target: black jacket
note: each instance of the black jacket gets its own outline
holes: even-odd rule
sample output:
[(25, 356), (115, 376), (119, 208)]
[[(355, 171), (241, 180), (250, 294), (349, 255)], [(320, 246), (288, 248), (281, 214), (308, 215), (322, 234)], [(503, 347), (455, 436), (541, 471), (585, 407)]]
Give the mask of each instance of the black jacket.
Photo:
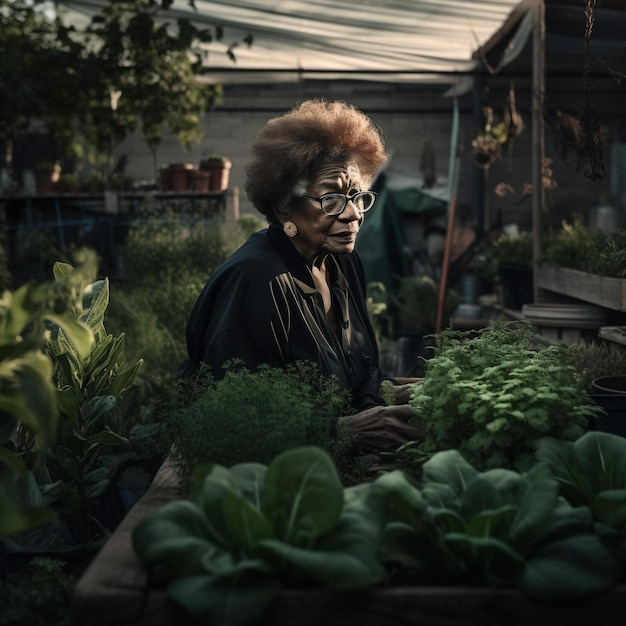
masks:
[(255, 233), (212, 275), (198, 298), (188, 321), (186, 334), (189, 359), (184, 365), (181, 374), (186, 377), (196, 371), (200, 362), (208, 363), (218, 378), (223, 372), (222, 367), (227, 360), (238, 358), (252, 371), (261, 363), (279, 367), (300, 360), (318, 362), (323, 373), (336, 375), (343, 387), (351, 390), (357, 410), (381, 403), (378, 397), (378, 388), (382, 378), (378, 365), (377, 344), (366, 306), (366, 282), (360, 258), (356, 252), (348, 255), (328, 255), (327, 264), (331, 278), (331, 290), (338, 329), (334, 330), (326, 319), (321, 296), (315, 288), (311, 274), (304, 260), (281, 229), (271, 225), (267, 230)]

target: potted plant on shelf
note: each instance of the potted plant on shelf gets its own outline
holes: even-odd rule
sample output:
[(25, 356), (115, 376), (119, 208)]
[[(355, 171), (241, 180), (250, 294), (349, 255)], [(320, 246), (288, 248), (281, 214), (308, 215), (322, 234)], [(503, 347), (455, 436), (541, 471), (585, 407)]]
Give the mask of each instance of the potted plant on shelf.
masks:
[(193, 168), (193, 164), (182, 162), (172, 162), (161, 169), (161, 178), (162, 190), (181, 193), (189, 192), (191, 184), (191, 175)]
[(523, 232), (516, 236), (511, 236), (504, 233), (485, 245), (478, 258), (482, 277), (487, 281), (500, 288), (502, 305), (506, 308), (521, 311), (524, 304), (532, 303), (534, 299), (533, 268), (533, 238), (531, 233)]
[(617, 311), (626, 312), (626, 230), (605, 231), (597, 228), (588, 228), (578, 219), (571, 223), (563, 222), (560, 230), (552, 235), (545, 247), (541, 265), (536, 272), (536, 279), (540, 288)]
[[(397, 278), (395, 287), (388, 292), (378, 289), (378, 293), (374, 290), (375, 284), (370, 285), (370, 295), (386, 296), (387, 307), (374, 318), (396, 343), (391, 356), (386, 373), (394, 376), (407, 377), (419, 375), (420, 365), (420, 358), (425, 358), (430, 345), (430, 335), (435, 331), (438, 301), (438, 286), (434, 279), (425, 275), (415, 275)], [(453, 290), (447, 288), (444, 301), (443, 321), (446, 326), (459, 303), (461, 297)]]
[(78, 174), (71, 172), (61, 173), (58, 181), (56, 187), (59, 192), (64, 193), (76, 193), (80, 191), (80, 180)]
[(34, 171), (37, 193), (42, 195), (45, 194), (50, 194), (54, 192), (56, 183), (58, 183), (61, 173), (62, 168), (59, 161), (42, 160), (36, 162), (34, 166)]
[(104, 189), (104, 178), (101, 172), (97, 170), (92, 170), (83, 178), (83, 188), (85, 192), (93, 194), (101, 194)]
[(232, 163), (228, 157), (218, 154), (214, 154), (204, 158), (200, 162), (200, 170), (210, 171), (210, 191), (225, 191), (228, 187), (230, 170), (232, 167)]
[(211, 180), (212, 172), (208, 169), (199, 169), (197, 168), (192, 170), (191, 175), (191, 187), (194, 192), (201, 193), (208, 193), (211, 189)]

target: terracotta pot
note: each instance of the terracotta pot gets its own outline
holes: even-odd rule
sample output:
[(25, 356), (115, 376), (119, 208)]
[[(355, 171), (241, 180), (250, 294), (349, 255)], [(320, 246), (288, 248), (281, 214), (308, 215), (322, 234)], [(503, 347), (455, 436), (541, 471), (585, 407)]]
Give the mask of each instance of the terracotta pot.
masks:
[(56, 184), (59, 180), (61, 172), (61, 165), (56, 165), (55, 167), (49, 170), (36, 170), (34, 173), (36, 188), (38, 194), (50, 194), (54, 192)]
[(193, 191), (201, 193), (205, 193), (210, 190), (211, 176), (212, 173), (208, 170), (193, 170), (192, 175), (191, 173), (192, 189)]
[(201, 170), (210, 172), (210, 191), (224, 191), (228, 188), (229, 180), (229, 175), (232, 164), (229, 160), (224, 162), (208, 162), (201, 165)]
[(190, 190), (191, 184), (191, 171), (193, 170), (193, 166), (188, 164), (172, 166), (168, 167), (170, 190), (174, 192), (186, 192)]

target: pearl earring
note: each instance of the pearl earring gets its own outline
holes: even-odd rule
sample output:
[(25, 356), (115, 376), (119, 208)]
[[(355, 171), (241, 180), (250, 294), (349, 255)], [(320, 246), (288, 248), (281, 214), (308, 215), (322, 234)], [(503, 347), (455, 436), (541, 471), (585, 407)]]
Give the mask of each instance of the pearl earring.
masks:
[(291, 238), (295, 237), (298, 231), (297, 226), (293, 221), (287, 220), (283, 225), (283, 230), (286, 235)]

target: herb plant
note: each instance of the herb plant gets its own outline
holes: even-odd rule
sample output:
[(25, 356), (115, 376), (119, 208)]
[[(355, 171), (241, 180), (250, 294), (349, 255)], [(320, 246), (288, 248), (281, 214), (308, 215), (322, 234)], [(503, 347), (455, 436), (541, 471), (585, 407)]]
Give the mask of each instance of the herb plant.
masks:
[(27, 624), (39, 626), (70, 626), (70, 604), (76, 581), (75, 577), (67, 573), (62, 562), (55, 559), (36, 557), (30, 562), (27, 570), (16, 578), (0, 581), (0, 604), (2, 611), (0, 622), (5, 626), (23, 626)]
[(168, 577), (168, 595), (197, 620), (217, 626), (241, 626), (254, 623), (268, 610), (282, 588), (289, 586), (322, 585), (333, 589), (352, 590), (373, 586), (385, 580), (385, 570), (375, 556), (385, 516), (384, 502), (378, 489), (369, 484), (344, 489), (332, 460), (324, 451), (314, 447), (299, 447), (277, 456), (269, 466), (255, 463), (238, 464), (228, 469), (216, 464), (195, 475), (190, 499), (168, 503), (140, 522), (133, 532), (133, 547), (141, 562), (151, 571)]
[(420, 452), (429, 454), (448, 449), (456, 449), (477, 469), (500, 467), (522, 470), (530, 468), (534, 460), (534, 443), (539, 437), (550, 436), (572, 441), (583, 435), (588, 427), (588, 419), (599, 411), (592, 401), (575, 369), (571, 365), (569, 347), (559, 344), (534, 349), (535, 332), (531, 324), (498, 322), (477, 332), (448, 330), (439, 334), (434, 356), (427, 362), (424, 380), (414, 386), (410, 402), (417, 412), (412, 422), (423, 432), (423, 441), (419, 444)]
[(161, 410), (169, 430), (174, 455), (186, 476), (197, 466), (208, 463), (216, 463), (226, 466), (244, 462), (268, 463), (278, 454), (290, 448), (305, 445), (319, 445), (339, 457), (349, 442), (341, 436), (335, 440), (331, 434), (331, 419), (353, 413), (349, 391), (342, 389), (335, 378), (322, 375), (317, 365), (303, 361), (291, 364), (284, 368), (262, 365), (253, 373), (236, 361), (229, 363), (224, 379), (214, 379), (208, 367), (203, 367), (194, 377), (175, 382)]
[(616, 278), (626, 278), (626, 230), (607, 231), (595, 228), (588, 228), (580, 220), (576, 220), (571, 223), (563, 222), (561, 230), (552, 235), (545, 247), (543, 262), (561, 267), (583, 271), (602, 276)]

